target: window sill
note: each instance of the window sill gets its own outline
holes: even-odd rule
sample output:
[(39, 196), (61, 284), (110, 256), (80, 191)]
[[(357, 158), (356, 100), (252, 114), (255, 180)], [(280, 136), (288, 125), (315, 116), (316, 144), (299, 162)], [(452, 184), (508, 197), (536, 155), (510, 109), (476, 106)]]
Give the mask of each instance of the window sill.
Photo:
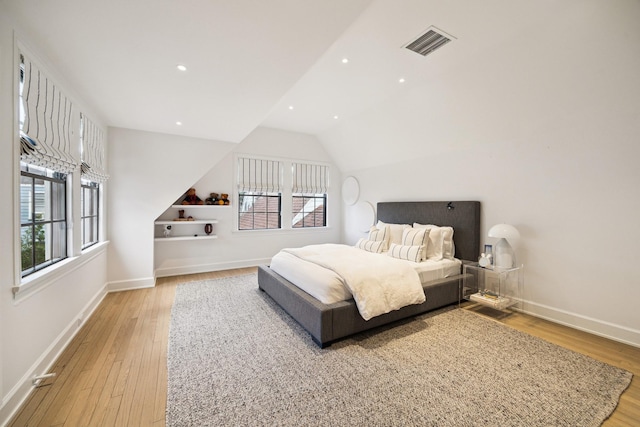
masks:
[(14, 302), (18, 303), (23, 300), (48, 286), (67, 275), (106, 251), (109, 242), (105, 241), (93, 245), (86, 249), (79, 256), (70, 257), (51, 266), (41, 271), (32, 274), (22, 279), (19, 286), (14, 286), (12, 290), (14, 297)]
[(240, 235), (263, 234), (269, 234), (280, 235), (284, 234), (309, 233), (322, 233), (330, 231), (333, 229), (329, 226), (324, 227), (317, 227), (295, 228), (267, 229), (245, 230), (236, 230), (232, 231), (233, 234)]

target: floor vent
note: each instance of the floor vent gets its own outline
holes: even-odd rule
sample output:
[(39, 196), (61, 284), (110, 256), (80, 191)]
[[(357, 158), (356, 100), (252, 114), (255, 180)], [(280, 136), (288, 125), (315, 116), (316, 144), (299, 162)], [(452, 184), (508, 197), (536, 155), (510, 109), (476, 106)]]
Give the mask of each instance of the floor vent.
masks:
[(406, 48), (423, 56), (425, 56), (431, 53), (437, 49), (443, 46), (452, 40), (452, 36), (446, 36), (432, 27), (416, 39), (405, 46)]

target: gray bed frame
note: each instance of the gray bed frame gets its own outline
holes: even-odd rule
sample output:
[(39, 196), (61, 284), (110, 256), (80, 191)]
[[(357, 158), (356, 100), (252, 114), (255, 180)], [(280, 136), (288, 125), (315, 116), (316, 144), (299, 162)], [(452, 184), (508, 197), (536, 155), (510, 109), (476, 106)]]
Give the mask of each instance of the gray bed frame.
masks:
[[(310, 333), (314, 342), (323, 348), (338, 340), (354, 334), (426, 312), (458, 302), (462, 274), (422, 284), (427, 300), (419, 305), (412, 305), (365, 321), (361, 316), (353, 299), (332, 304), (324, 304), (319, 301), (276, 273), (267, 266), (259, 266), (258, 271), (259, 289), (265, 292), (305, 329)], [(377, 219), (386, 223), (409, 224), (418, 223), (454, 227), (455, 258), (465, 260), (477, 261), (480, 250), (480, 201), (454, 201), (452, 202), (381, 202), (377, 204)]]

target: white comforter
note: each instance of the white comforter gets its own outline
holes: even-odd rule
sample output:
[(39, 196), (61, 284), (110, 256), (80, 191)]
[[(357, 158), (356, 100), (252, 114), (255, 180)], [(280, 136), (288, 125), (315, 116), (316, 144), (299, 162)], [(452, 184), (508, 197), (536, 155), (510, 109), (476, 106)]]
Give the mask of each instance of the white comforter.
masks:
[(426, 300), (419, 277), (417, 272), (404, 261), (389, 257), (364, 251), (354, 247), (336, 244), (321, 244), (306, 246), (301, 248), (283, 249), (285, 252), (333, 271), (340, 276), (353, 296), (360, 314), (365, 320), (413, 304), (420, 304)]

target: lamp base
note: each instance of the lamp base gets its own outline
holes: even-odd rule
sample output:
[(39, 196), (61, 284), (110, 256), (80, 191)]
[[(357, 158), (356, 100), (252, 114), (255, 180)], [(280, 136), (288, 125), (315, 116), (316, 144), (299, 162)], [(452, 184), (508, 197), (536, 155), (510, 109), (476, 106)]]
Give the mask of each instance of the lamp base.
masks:
[(505, 238), (501, 238), (497, 243), (495, 247), (495, 267), (507, 269), (516, 267), (516, 260), (515, 253), (511, 246)]

